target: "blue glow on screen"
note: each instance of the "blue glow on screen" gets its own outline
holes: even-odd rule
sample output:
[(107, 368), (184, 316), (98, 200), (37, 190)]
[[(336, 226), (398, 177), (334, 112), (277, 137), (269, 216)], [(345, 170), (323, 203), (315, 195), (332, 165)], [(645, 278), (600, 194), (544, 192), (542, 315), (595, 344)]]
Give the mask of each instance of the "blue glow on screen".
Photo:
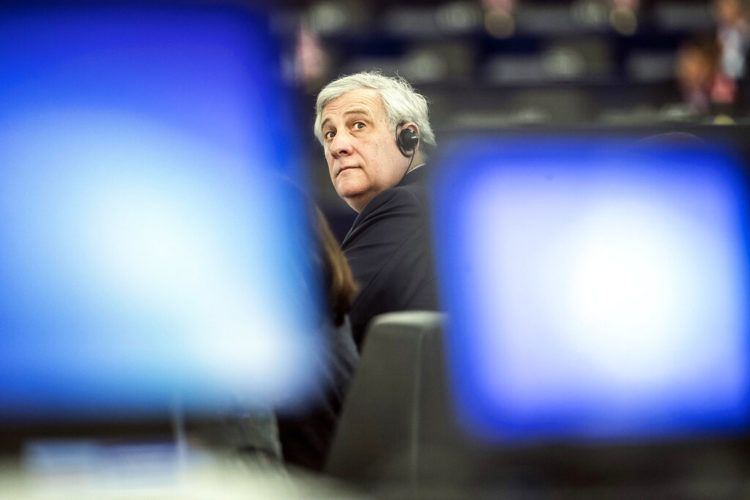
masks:
[(315, 334), (316, 298), (311, 294), (308, 246), (303, 201), (290, 183), (302, 177), (293, 161), (295, 145), (279, 74), (278, 51), (259, 17), (230, 8), (59, 8), (0, 10), (0, 266), (0, 417), (44, 414), (77, 415), (111, 411), (141, 413), (165, 410), (178, 395), (185, 407), (202, 410), (221, 404), (274, 405), (298, 401), (315, 380), (319, 342)]
[(460, 412), (471, 431), (486, 437), (521, 442), (554, 439), (610, 439), (718, 432), (744, 427), (748, 411), (747, 286), (747, 196), (739, 167), (727, 156), (712, 148), (634, 147), (623, 143), (557, 139), (511, 141), (473, 139), (455, 143), (444, 154), (435, 187), (436, 231), (444, 301), (452, 321), (448, 336)]

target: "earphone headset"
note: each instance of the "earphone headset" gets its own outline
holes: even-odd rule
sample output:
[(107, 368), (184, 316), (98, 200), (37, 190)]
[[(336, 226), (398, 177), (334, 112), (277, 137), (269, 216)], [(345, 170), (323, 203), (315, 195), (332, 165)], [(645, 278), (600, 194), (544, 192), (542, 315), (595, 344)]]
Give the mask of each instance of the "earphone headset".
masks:
[[(419, 135), (417, 131), (411, 128), (406, 127), (397, 132), (396, 143), (398, 148), (402, 155), (409, 158), (409, 163), (399, 183), (404, 179), (411, 169), (412, 163), (416, 154), (419, 141)], [(403, 123), (399, 125), (400, 127)]]
[(398, 132), (396, 140), (400, 152), (406, 157), (414, 158), (419, 141), (419, 134), (414, 130), (407, 127)]

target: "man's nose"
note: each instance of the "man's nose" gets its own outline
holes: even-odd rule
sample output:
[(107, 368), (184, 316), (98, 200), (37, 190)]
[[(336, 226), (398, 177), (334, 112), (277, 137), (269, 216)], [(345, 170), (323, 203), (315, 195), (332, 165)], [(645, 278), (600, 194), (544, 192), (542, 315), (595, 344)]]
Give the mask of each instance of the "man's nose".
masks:
[(330, 144), (330, 150), (333, 156), (337, 157), (341, 155), (345, 155), (351, 153), (352, 148), (352, 144), (351, 137), (344, 132), (340, 133), (337, 133), (333, 138)]

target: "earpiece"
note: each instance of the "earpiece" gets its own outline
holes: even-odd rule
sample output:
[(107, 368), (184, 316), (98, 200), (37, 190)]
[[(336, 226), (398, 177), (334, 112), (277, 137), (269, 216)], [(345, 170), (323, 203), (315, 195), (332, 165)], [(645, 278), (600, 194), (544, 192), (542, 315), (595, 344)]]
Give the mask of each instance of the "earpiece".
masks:
[(403, 128), (398, 134), (396, 139), (397, 145), (401, 153), (406, 157), (413, 157), (419, 142), (419, 136), (417, 132), (410, 128)]
[(419, 135), (417, 131), (411, 128), (405, 127), (397, 133), (396, 142), (399, 150), (403, 156), (409, 158), (409, 163), (399, 183), (404, 179), (409, 172), (417, 152), (417, 148), (419, 143)]

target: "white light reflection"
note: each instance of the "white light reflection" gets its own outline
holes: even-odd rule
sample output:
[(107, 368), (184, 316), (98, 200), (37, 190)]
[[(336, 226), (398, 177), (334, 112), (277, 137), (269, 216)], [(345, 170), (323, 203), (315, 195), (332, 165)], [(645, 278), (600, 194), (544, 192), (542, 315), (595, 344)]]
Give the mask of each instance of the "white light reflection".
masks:
[[(5, 241), (14, 279), (31, 302), (25, 304), (32, 313), (40, 308), (39, 297), (50, 298), (81, 320), (76, 331), (55, 331), (55, 347), (51, 349), (48, 337), (27, 338), (45, 348), (24, 362), (31, 372), (37, 364), (81, 379), (79, 388), (96, 386), (126, 389), (133, 400), (148, 401), (153, 393), (158, 399), (176, 383), (203, 389), (196, 402), (233, 390), (251, 405), (300, 396), (314, 380), (312, 366), (317, 353), (316, 340), (309, 330), (312, 304), (298, 281), (300, 263), (278, 249), (287, 242), (276, 229), (282, 224), (275, 185), (260, 165), (246, 164), (251, 155), (227, 152), (160, 123), (111, 110), (47, 109), (25, 114), (25, 120), (5, 129), (8, 147), (0, 153), (0, 158), (17, 168), (0, 172), (6, 208), (2, 207)], [(44, 148), (34, 147), (39, 136), (50, 138)], [(132, 388), (147, 381), (140, 391)], [(45, 315), (58, 314), (52, 307)]]
[(712, 412), (735, 416), (744, 403), (747, 357), (743, 337), (746, 325), (742, 228), (739, 196), (728, 178), (708, 164), (702, 169), (664, 172), (633, 164), (627, 168), (589, 176), (587, 170), (565, 166), (553, 167), (506, 166), (477, 180), (464, 211), (465, 241), (472, 265), (465, 279), (467, 306), (478, 327), (472, 353), (480, 386), (476, 395), (518, 426), (541, 419), (554, 427), (556, 418), (576, 414), (573, 426), (585, 434), (629, 432), (638, 427), (666, 425), (673, 418), (689, 420)]

